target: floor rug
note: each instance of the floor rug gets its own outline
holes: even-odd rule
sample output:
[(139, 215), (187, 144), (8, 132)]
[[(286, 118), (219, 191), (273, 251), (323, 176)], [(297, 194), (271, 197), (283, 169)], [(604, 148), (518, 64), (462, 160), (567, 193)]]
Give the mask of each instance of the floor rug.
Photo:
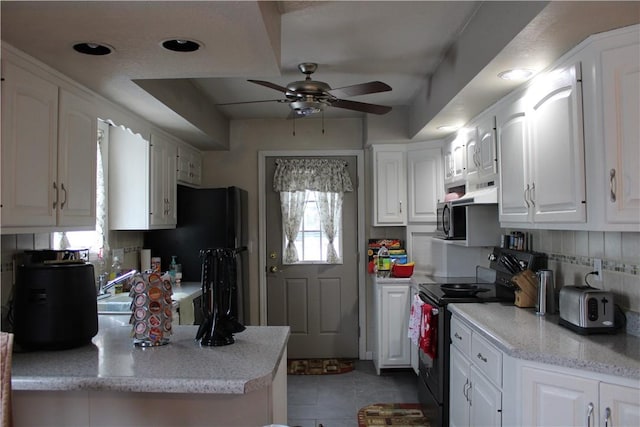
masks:
[(352, 371), (354, 368), (353, 360), (349, 359), (288, 359), (287, 373), (291, 375), (315, 375), (336, 374), (340, 374)]
[(358, 427), (383, 426), (388, 426), (403, 427), (414, 426), (430, 427), (429, 421), (422, 411), (419, 404), (389, 404), (377, 403), (365, 407), (359, 410), (358, 415)]

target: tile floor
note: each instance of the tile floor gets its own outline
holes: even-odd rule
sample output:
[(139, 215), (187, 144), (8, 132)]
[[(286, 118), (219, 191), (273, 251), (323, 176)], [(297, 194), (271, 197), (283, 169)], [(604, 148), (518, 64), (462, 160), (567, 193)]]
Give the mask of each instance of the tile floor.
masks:
[(376, 375), (375, 369), (371, 361), (356, 361), (354, 370), (348, 373), (333, 375), (288, 375), (288, 426), (315, 427), (321, 424), (325, 427), (358, 427), (357, 414), (359, 409), (372, 403), (417, 403), (417, 378), (413, 370), (384, 370), (380, 376)]

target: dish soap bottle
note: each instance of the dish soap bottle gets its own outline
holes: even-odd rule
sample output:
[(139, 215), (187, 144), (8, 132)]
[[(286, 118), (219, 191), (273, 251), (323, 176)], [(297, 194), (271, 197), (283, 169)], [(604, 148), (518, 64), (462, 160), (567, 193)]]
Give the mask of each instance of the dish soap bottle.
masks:
[[(122, 275), (122, 268), (121, 263), (119, 257), (115, 256), (114, 256), (112, 261), (111, 270), (110, 277), (109, 275), (110, 280), (113, 280), (121, 275)], [(123, 289), (122, 284), (117, 284), (114, 289), (114, 293), (119, 294), (117, 293), (122, 293)]]
[(171, 280), (172, 285), (175, 285), (177, 265), (176, 256), (172, 256), (172, 258), (170, 264), (169, 273)]
[(390, 273), (391, 265), (390, 255), (389, 251), (383, 243), (378, 251), (377, 258), (377, 271), (378, 277), (389, 277)]

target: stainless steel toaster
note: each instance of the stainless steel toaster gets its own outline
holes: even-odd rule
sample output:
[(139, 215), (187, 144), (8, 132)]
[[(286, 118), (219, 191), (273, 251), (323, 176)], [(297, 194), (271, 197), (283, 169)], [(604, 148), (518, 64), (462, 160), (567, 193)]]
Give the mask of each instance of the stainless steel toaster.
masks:
[(610, 292), (601, 290), (588, 286), (565, 286), (561, 288), (559, 298), (559, 309), (560, 319), (559, 324), (567, 327), (581, 334), (604, 333), (614, 333), (614, 313), (615, 309), (614, 302), (614, 295)]

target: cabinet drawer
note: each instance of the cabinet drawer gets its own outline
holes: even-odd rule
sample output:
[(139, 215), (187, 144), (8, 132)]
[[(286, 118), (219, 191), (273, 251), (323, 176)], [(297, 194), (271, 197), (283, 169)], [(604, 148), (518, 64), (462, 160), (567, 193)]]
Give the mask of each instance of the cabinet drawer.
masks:
[(502, 387), (502, 353), (486, 340), (477, 334), (474, 333), (471, 342), (471, 358), (473, 362), (484, 375), (498, 387)]
[(451, 323), (450, 338), (452, 343), (466, 356), (470, 356), (471, 348), (471, 330), (463, 324), (456, 318), (452, 316)]

